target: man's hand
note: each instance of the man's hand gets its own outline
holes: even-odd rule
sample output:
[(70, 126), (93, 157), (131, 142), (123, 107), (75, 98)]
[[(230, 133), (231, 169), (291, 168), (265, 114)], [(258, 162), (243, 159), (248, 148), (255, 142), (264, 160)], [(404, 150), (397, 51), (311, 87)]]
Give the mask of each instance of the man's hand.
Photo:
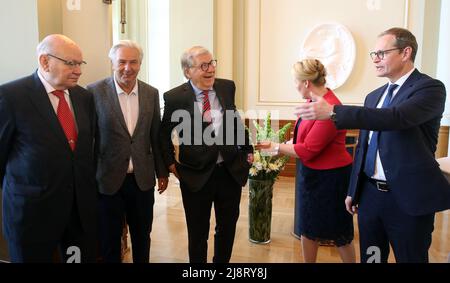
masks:
[(301, 118), (305, 120), (326, 120), (330, 118), (330, 115), (333, 111), (334, 106), (328, 103), (321, 97), (311, 93), (312, 102), (308, 103), (303, 103), (295, 108), (294, 114)]
[(167, 189), (168, 183), (168, 177), (160, 177), (162, 178), (158, 178), (158, 190), (159, 194), (161, 194)]
[(175, 164), (171, 164), (168, 169), (169, 169), (169, 171), (175, 175), (178, 180), (179, 178), (180, 180), (179, 175), (176, 168)]
[(353, 214), (357, 213), (357, 207), (354, 205), (352, 205), (352, 197), (348, 196), (347, 197), (345, 200), (345, 203), (346, 209), (351, 215), (355, 215)]

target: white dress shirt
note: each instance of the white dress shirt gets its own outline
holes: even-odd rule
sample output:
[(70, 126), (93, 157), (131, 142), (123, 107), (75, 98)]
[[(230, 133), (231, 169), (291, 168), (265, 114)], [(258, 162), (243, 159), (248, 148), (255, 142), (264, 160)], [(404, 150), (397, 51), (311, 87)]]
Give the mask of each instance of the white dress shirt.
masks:
[[(138, 82), (136, 81), (135, 85), (131, 92), (128, 94), (121, 88), (114, 77), (114, 81), (119, 102), (122, 113), (130, 135), (131, 136), (133, 135), (137, 122), (139, 114), (139, 109), (138, 86)], [(132, 158), (130, 155), (130, 159), (128, 168), (127, 173), (133, 173), (133, 165)]]
[[(371, 178), (378, 180), (386, 181), (386, 178), (384, 172), (383, 166), (380, 159), (379, 152), (377, 149), (375, 165), (375, 170), (374, 174)], [(397, 84), (398, 86), (394, 91), (392, 97), (391, 101), (392, 101), (402, 86), (406, 81), (415, 69), (413, 68), (412, 70), (400, 78), (395, 82), (391, 82), (389, 85), (393, 84)], [(377, 106), (377, 108), (381, 108), (386, 97), (389, 87), (387, 87)], [(370, 130), (368, 143), (369, 143), (373, 133), (374, 132)]]
[[(56, 114), (59, 102), (59, 98), (55, 95), (52, 92), (56, 90), (43, 76), (40, 72), (38, 69), (38, 76), (44, 87), (50, 100), (52, 106)], [(71, 111), (74, 116), (75, 117), (70, 97), (69, 91), (66, 88), (64, 91), (64, 95), (69, 107)]]

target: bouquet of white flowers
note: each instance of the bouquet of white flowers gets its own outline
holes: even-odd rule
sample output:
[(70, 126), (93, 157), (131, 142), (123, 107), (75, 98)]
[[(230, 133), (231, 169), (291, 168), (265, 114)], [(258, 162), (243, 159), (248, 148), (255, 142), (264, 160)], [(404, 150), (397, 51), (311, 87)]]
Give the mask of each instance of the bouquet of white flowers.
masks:
[[(289, 156), (272, 155), (263, 150), (255, 150), (254, 155), (254, 160), (249, 172), (250, 179), (261, 180), (268, 180), (272, 179), (275, 180), (283, 169), (289, 158)], [(262, 127), (255, 120), (253, 123), (256, 129), (256, 143), (271, 141), (281, 143), (286, 141), (286, 132), (291, 128), (291, 123), (284, 125), (280, 130), (276, 131), (273, 130), (271, 124), (271, 115), (269, 111)]]

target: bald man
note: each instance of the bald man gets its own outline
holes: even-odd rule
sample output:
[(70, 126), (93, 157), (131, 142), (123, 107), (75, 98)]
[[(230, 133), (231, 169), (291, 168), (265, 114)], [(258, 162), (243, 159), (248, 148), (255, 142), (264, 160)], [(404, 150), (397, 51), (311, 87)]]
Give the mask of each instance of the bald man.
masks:
[(39, 68), (34, 74), (5, 84), (0, 86), (0, 179), (3, 190), (3, 232), (8, 245), (11, 262), (50, 262), (56, 259), (66, 262), (91, 262), (95, 260), (96, 194), (93, 149), (95, 114), (92, 96), (84, 89), (77, 85), (84, 63), (81, 50), (75, 42), (62, 35), (48, 35), (37, 47)]

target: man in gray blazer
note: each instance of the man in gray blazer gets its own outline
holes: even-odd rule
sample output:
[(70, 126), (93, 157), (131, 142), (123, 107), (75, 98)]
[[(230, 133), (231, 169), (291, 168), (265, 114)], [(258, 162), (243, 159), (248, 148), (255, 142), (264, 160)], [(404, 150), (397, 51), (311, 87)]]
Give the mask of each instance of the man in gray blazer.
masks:
[(112, 62), (114, 75), (90, 85), (86, 88), (93, 93), (96, 110), (98, 116), (97, 121), (96, 149), (97, 171), (96, 175), (99, 191), (99, 217), (100, 249), (102, 260), (106, 262), (121, 262), (121, 238), (124, 218), (129, 226), (132, 245), (133, 262), (149, 262), (150, 238), (153, 216), (155, 172), (158, 178), (158, 193), (164, 192), (168, 183), (168, 172), (162, 159), (159, 144), (158, 136), (160, 125), (160, 111), (158, 90), (143, 82), (137, 80), (143, 56), (142, 48), (135, 42), (123, 40), (111, 48), (109, 55)]

